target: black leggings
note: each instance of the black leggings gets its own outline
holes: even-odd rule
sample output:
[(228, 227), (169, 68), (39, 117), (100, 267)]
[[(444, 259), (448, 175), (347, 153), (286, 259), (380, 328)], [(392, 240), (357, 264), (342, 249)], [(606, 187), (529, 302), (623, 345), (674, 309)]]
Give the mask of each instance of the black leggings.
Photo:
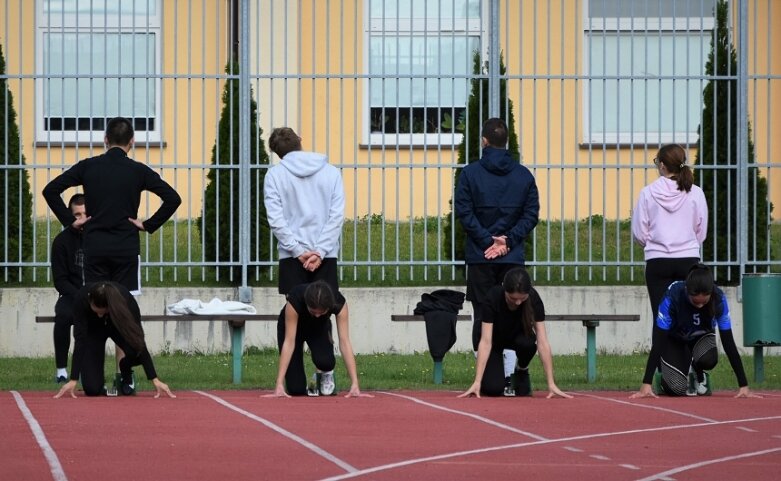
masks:
[(71, 327), (73, 324), (72, 310), (73, 296), (61, 296), (57, 301), (55, 308), (55, 323), (53, 331), (53, 336), (56, 368), (67, 368), (68, 354), (70, 348), (71, 334)]
[(699, 379), (702, 379), (703, 371), (714, 369), (718, 361), (718, 352), (714, 333), (709, 333), (691, 341), (685, 341), (671, 337), (668, 338), (666, 348), (661, 357), (662, 387), (667, 394), (674, 396), (681, 396), (686, 394), (688, 383), (688, 374), (690, 366), (693, 367)]
[(666, 291), (670, 284), (676, 281), (685, 279), (691, 267), (699, 262), (699, 258), (695, 257), (689, 258), (658, 258), (646, 260), (645, 279), (648, 293), (652, 310), (652, 318), (653, 324), (655, 327), (659, 306)]
[[(109, 337), (104, 334), (93, 333), (88, 335), (85, 340), (84, 353), (81, 364), (81, 384), (86, 396), (99, 396), (105, 394), (105, 374), (104, 370), (106, 341)], [(111, 339), (124, 351), (125, 357), (119, 362), (120, 372), (125, 375), (129, 374), (133, 367), (142, 363), (138, 353), (124, 343), (117, 343), (117, 339)]]
[[(313, 363), (319, 371), (332, 371), (335, 366), (335, 357), (333, 345), (331, 322), (316, 322), (314, 326), (304, 325), (305, 323), (299, 322), (296, 332), (295, 345), (285, 377), (286, 388), (289, 395), (306, 395), (307, 381), (304, 367), (303, 350), (303, 345), (306, 341), (311, 353)], [(278, 347), (281, 352), (285, 337), (284, 308), (278, 319)]]
[(490, 396), (499, 396), (503, 395), (505, 383), (503, 355), (503, 349), (511, 349), (515, 351), (518, 359), (518, 366), (522, 368), (527, 368), (537, 350), (536, 341), (536, 337), (527, 337), (522, 335), (517, 337), (511, 345), (498, 348), (492, 348), (486, 365), (481, 384), (481, 395)]

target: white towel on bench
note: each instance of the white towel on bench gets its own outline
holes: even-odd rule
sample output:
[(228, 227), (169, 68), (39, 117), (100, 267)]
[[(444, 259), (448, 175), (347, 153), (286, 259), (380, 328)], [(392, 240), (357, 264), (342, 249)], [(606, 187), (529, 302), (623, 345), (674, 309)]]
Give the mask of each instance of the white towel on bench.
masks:
[(207, 303), (193, 299), (185, 299), (167, 306), (167, 314), (173, 315), (194, 314), (210, 315), (219, 314), (256, 314), (256, 309), (252, 305), (234, 301), (223, 301), (217, 298), (214, 298)]

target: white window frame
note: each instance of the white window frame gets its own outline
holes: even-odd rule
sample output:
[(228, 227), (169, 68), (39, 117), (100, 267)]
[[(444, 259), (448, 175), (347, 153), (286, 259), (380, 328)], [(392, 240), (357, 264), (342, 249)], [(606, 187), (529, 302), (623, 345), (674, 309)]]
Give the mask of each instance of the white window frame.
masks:
[[(92, 14), (78, 13), (52, 14), (48, 19), (44, 12), (44, 0), (36, 2), (36, 70), (45, 76), (44, 63), (45, 34), (50, 33), (81, 33), (92, 30), (99, 34), (153, 34), (155, 39), (154, 52), (154, 103), (155, 107), (154, 118), (154, 128), (150, 130), (135, 130), (135, 143), (162, 143), (162, 84), (160, 75), (161, 69), (162, 41), (161, 14), (163, 0), (156, 0), (155, 13), (135, 15), (125, 13), (109, 14), (103, 12)], [(103, 144), (106, 129), (96, 130), (46, 130), (45, 125), (46, 120), (44, 109), (47, 100), (44, 95), (44, 78), (36, 78), (36, 98), (35, 109), (36, 113), (35, 130), (37, 143), (74, 143)], [(103, 117), (97, 114), (95, 118)]]
[[(703, 67), (704, 73), (704, 63), (707, 59), (707, 52), (710, 45), (710, 33), (715, 24), (715, 17), (681, 17), (677, 18), (667, 17), (640, 17), (590, 18), (588, 2), (597, 0), (583, 0), (583, 31), (582, 56), (585, 73), (590, 76), (590, 32), (600, 35), (610, 36), (625, 32), (630, 32), (641, 40), (649, 35), (680, 33), (682, 39), (685, 34), (701, 34), (707, 37), (702, 41), (705, 48)], [(647, 129), (641, 131), (631, 132), (590, 132), (590, 125), (590, 81), (584, 81), (581, 87), (583, 116), (582, 121), (582, 139), (585, 144), (617, 144), (621, 145), (642, 144), (662, 144), (675, 143), (686, 144), (697, 143), (698, 132), (660, 132)]]
[[(482, 56), (486, 57), (488, 26), (488, 2), (481, 1), (480, 20), (449, 19), (441, 21), (436, 18), (423, 19), (397, 18), (370, 19), (370, 1), (378, 2), (383, 0), (364, 0), (364, 65), (370, 65), (371, 37), (377, 33), (386, 32), (390, 35), (428, 36), (435, 41), (438, 37), (463, 36), (479, 37), (479, 46)], [(457, 145), (461, 143), (464, 134), (458, 133), (371, 133), (371, 100), (369, 94), (370, 78), (365, 78), (363, 82), (362, 97), (364, 107), (362, 111), (362, 144), (370, 146), (412, 146)], [(464, 106), (467, 107), (470, 89), (468, 87)], [(468, 74), (472, 75), (471, 66)], [(438, 107), (432, 104), (432, 108)]]

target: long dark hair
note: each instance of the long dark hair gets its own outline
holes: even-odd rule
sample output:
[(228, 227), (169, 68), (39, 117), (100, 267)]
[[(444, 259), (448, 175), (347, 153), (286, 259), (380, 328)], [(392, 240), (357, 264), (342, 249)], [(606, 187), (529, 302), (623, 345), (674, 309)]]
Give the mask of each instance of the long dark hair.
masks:
[(317, 280), (308, 285), (304, 293), (304, 298), (306, 306), (311, 309), (324, 309), (330, 312), (335, 307), (336, 303), (335, 295), (329, 284), (322, 280)]
[(690, 192), (694, 180), (693, 171), (687, 163), (687, 158), (686, 151), (681, 145), (675, 144), (669, 144), (660, 148), (656, 157), (657, 161), (664, 164), (667, 171), (672, 175), (672, 179), (676, 181), (678, 186), (678, 191)]
[(88, 293), (89, 302), (96, 307), (107, 309), (112, 323), (122, 337), (128, 344), (132, 348), (138, 352), (142, 351), (145, 345), (144, 340), (144, 334), (143, 330), (129, 309), (127, 301), (115, 284), (111, 282), (97, 282), (90, 287)]
[(715, 288), (715, 284), (713, 275), (709, 267), (701, 263), (699, 263), (691, 267), (685, 280), (686, 291), (689, 296), (700, 295), (711, 295), (708, 303), (703, 307), (713, 318), (715, 311), (717, 300), (714, 296)]
[[(530, 275), (524, 268), (519, 267), (508, 270), (504, 277), (502, 284), (505, 293), (512, 294), (530, 294), (532, 287)], [(522, 325), (524, 333), (527, 337), (531, 337), (534, 333), (534, 312), (531, 303), (527, 298), (519, 307), (521, 313)]]

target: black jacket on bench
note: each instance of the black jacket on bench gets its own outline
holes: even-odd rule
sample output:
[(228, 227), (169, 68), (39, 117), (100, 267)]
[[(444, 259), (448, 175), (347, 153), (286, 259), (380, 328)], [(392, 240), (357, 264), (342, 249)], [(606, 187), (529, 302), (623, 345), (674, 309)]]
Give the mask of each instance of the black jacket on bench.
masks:
[(457, 340), (456, 333), (457, 316), (463, 305), (465, 294), (461, 292), (445, 289), (423, 294), (414, 311), (414, 315), (424, 315), (427, 339), (430, 353), (435, 362), (441, 361)]

